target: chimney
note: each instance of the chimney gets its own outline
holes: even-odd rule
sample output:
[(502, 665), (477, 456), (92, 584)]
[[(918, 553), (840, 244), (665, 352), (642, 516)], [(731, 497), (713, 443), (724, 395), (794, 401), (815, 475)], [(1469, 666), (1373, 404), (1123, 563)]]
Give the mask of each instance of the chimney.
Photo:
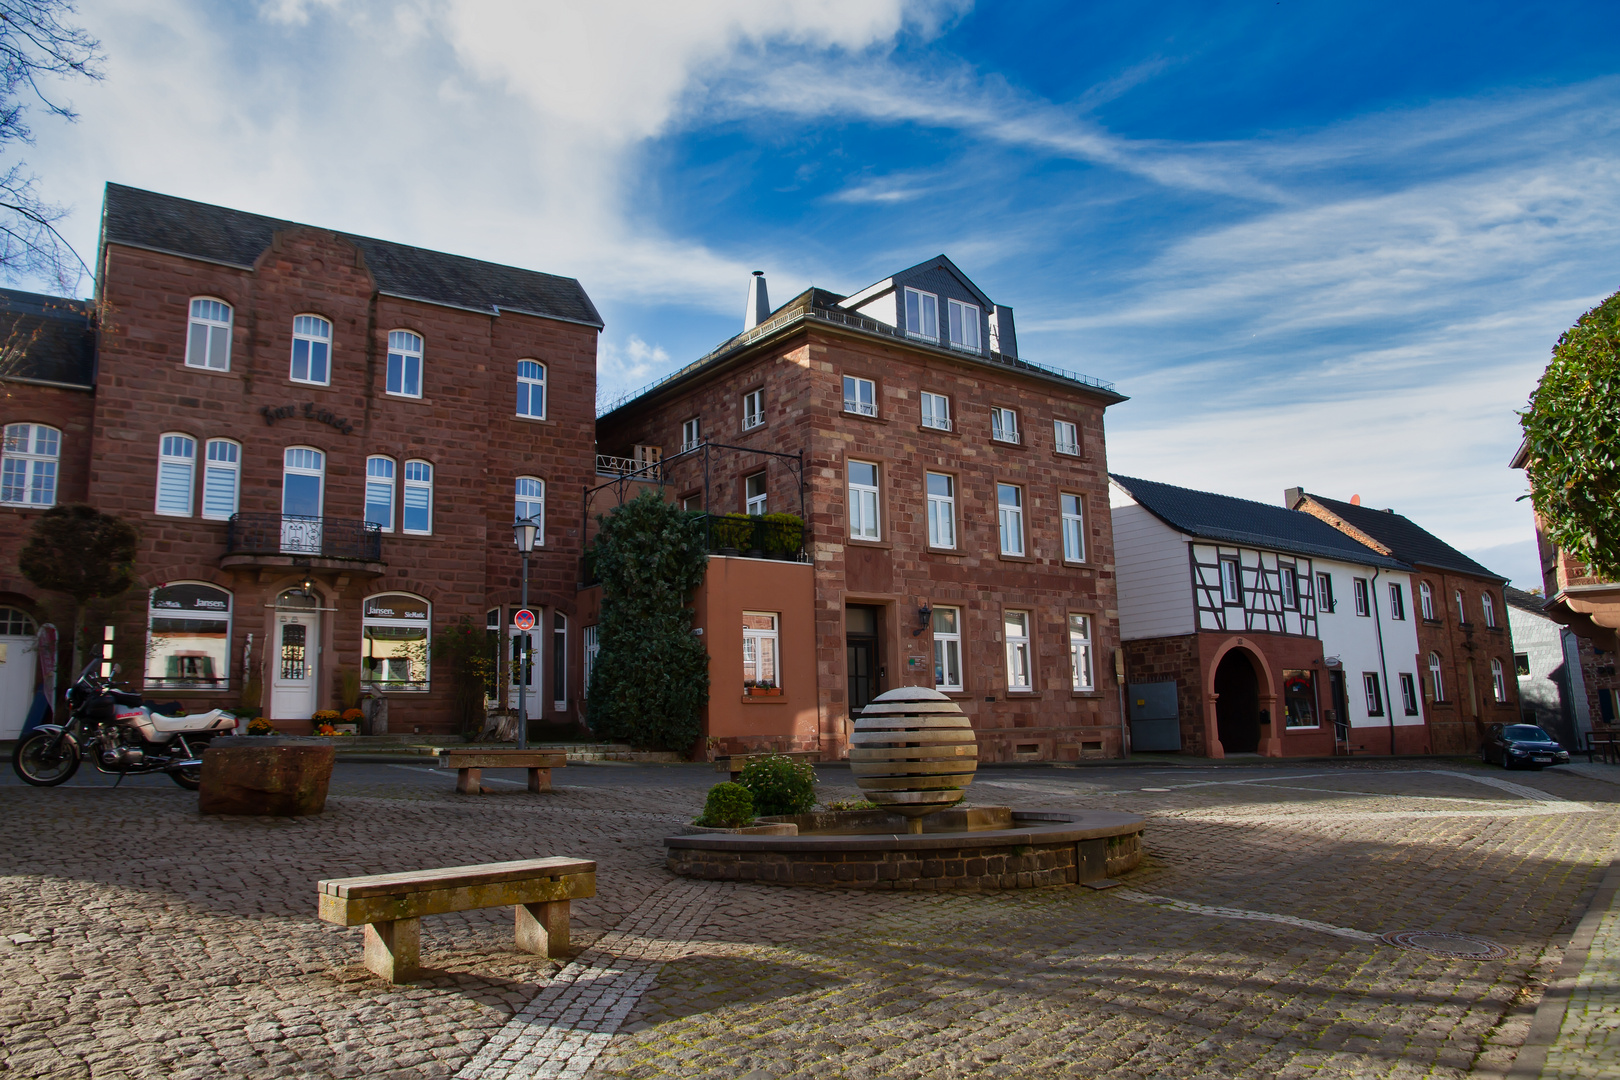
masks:
[(1285, 489), (1284, 494), (1284, 505), (1290, 509), (1296, 509), (1300, 503), (1304, 501), (1305, 494), (1302, 487), (1290, 487)]
[(770, 309), (763, 270), (755, 270), (750, 282), (748, 299), (744, 320), (744, 331), (751, 329), (768, 319)]
[(1361, 498), (1359, 494), (1353, 494), (1350, 501), (1353, 506), (1361, 506)]

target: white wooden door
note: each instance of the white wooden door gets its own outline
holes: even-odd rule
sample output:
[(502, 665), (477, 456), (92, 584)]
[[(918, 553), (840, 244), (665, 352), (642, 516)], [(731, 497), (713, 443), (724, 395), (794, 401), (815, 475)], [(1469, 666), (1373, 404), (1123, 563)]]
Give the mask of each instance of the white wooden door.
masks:
[(520, 693), (527, 692), (526, 715), (532, 719), (541, 713), (540, 696), (537, 691), (543, 684), (541, 677), (542, 663), (541, 647), (543, 635), (536, 629), (527, 633), (530, 660), (526, 680), (522, 677), (520, 652), (525, 634), (508, 624), (508, 683), (507, 708), (519, 709)]
[(313, 613), (278, 612), (276, 616), (276, 638), (269, 661), (272, 667), (272, 697), (270, 718), (281, 720), (309, 719), (317, 707), (319, 641), (317, 616)]
[(0, 740), (17, 739), (33, 703), (38, 664), (34, 635), (0, 635)]

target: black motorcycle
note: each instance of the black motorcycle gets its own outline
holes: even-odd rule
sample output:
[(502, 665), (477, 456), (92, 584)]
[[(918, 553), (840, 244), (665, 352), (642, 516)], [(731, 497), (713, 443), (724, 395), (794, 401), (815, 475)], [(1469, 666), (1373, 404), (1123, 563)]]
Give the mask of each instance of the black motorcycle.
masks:
[(72, 777), (86, 754), (100, 772), (121, 775), (164, 773), (184, 789), (197, 790), (201, 779), (201, 753), (213, 737), (227, 733), (236, 726), (236, 717), (220, 709), (183, 716), (164, 715), (143, 704), (141, 695), (118, 689), (97, 675), (101, 660), (90, 662), (66, 694), (70, 712), (67, 723), (40, 725), (18, 740), (12, 755), (13, 770), (23, 781), (36, 786), (57, 786)]

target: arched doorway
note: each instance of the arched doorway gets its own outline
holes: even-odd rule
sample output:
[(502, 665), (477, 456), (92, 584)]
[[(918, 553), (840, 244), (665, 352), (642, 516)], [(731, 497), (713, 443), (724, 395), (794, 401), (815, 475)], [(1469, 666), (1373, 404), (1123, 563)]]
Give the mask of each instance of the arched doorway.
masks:
[(1234, 648), (1223, 657), (1216, 670), (1213, 688), (1217, 696), (1216, 707), (1219, 740), (1226, 753), (1253, 753), (1258, 749), (1260, 732), (1259, 681), (1255, 665), (1246, 649)]

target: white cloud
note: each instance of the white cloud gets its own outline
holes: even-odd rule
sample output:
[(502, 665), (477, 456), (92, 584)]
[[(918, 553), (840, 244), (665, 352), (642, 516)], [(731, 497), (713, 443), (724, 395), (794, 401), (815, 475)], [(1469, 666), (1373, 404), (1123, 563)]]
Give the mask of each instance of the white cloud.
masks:
[(599, 340), (597, 366), (599, 405), (640, 388), (671, 366), (671, 355), (660, 345), (650, 345), (637, 335), (631, 334), (622, 346), (605, 335)]

